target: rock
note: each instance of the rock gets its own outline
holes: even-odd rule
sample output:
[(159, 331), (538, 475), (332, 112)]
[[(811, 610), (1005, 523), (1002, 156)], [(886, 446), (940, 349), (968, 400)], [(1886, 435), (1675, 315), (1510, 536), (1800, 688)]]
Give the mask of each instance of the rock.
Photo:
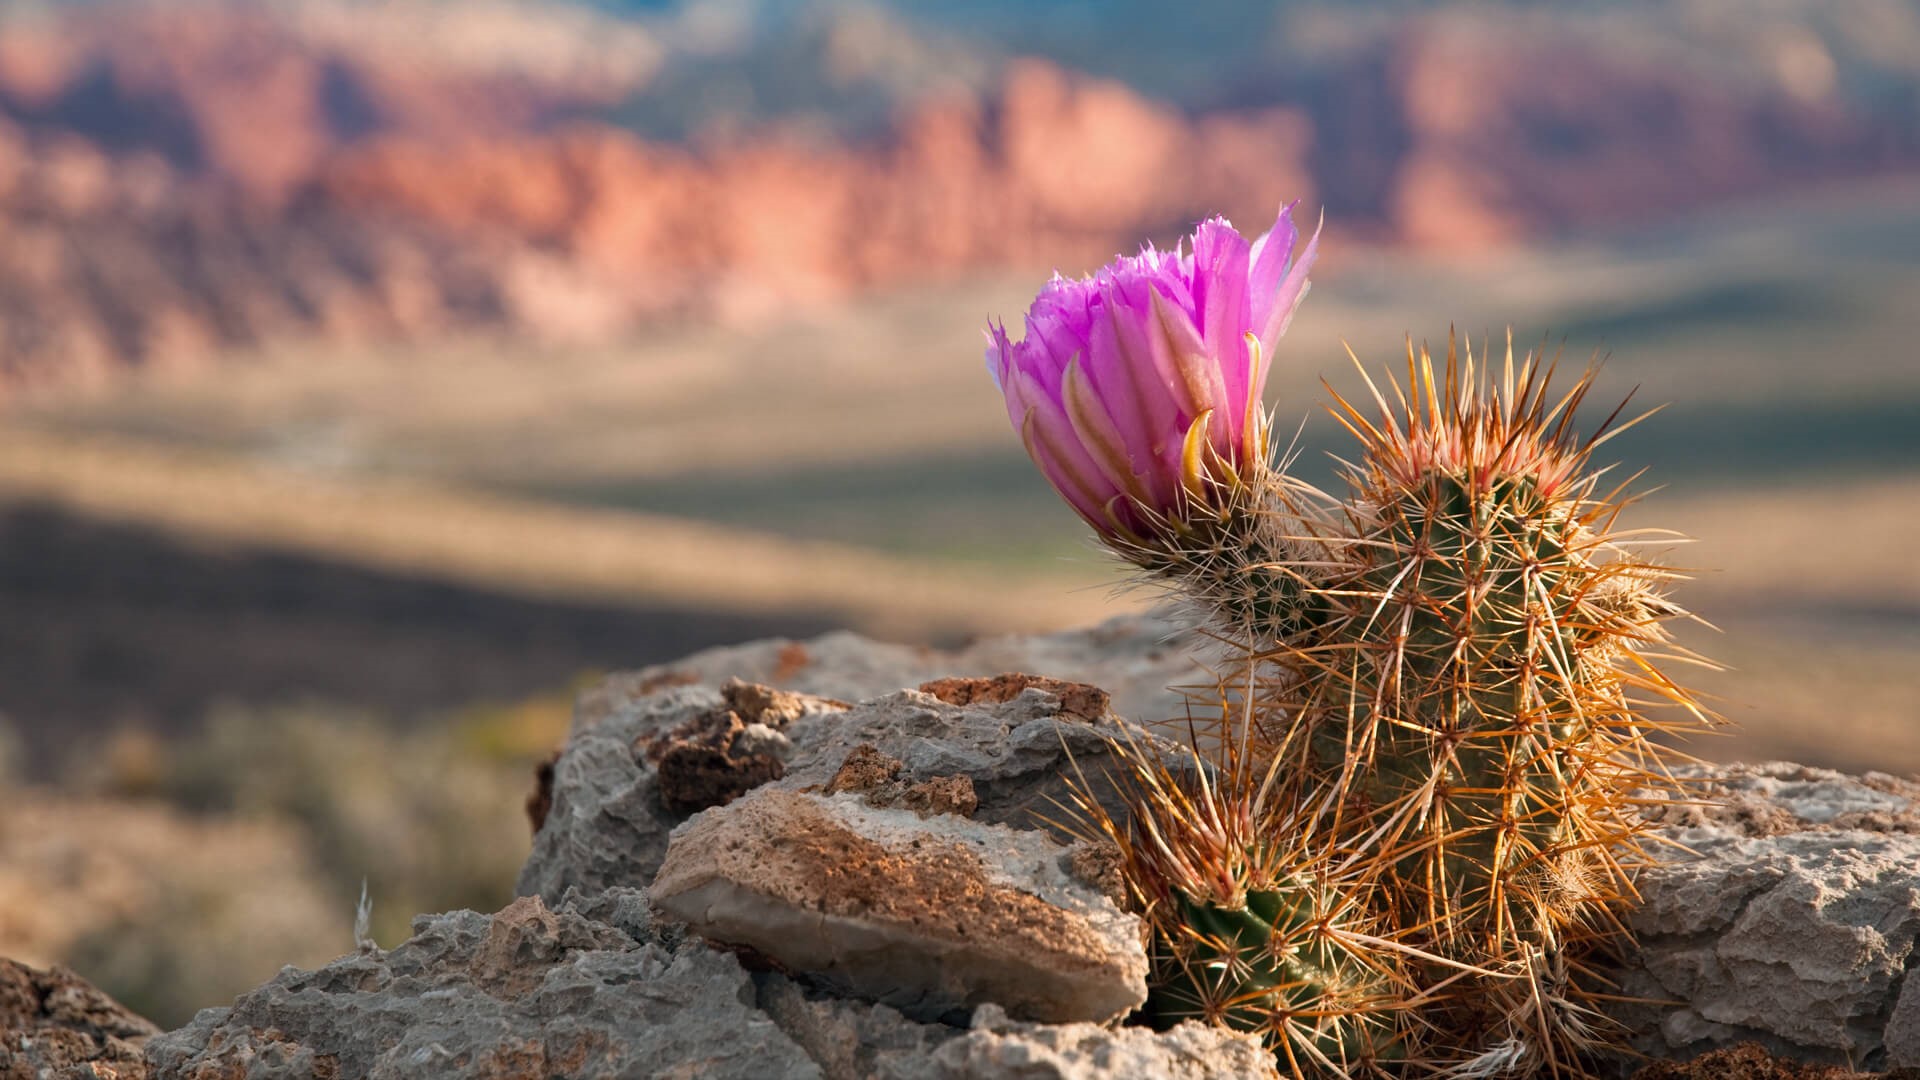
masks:
[(889, 1007), (812, 994), (782, 975), (757, 975), (760, 1006), (819, 1063), (828, 1080), (1103, 1080), (1139, 1077), (1169, 1080), (1269, 1080), (1277, 1075), (1272, 1057), (1255, 1039), (1187, 1022), (1164, 1034), (1138, 1027), (1114, 1029), (1088, 1023), (1051, 1025), (1016, 1022), (992, 1005), (977, 1010), (968, 1029), (913, 1022)]
[(823, 789), (828, 796), (846, 791), (858, 793), (869, 806), (902, 806), (922, 816), (942, 813), (970, 819), (978, 809), (978, 796), (968, 776), (938, 777), (910, 785), (900, 778), (905, 767), (903, 762), (881, 753), (869, 743), (855, 747)]
[[(1048, 830), (1070, 761), (1097, 776), (1105, 737), (1126, 730), (1101, 685), (1008, 672), (1070, 658), (1074, 675), (1141, 687), (1175, 669), (1153, 619), (1131, 619), (1072, 634), (983, 642), (954, 654), (898, 649), (843, 635), (718, 650), (636, 676), (617, 676), (583, 696), (570, 740), (551, 770), (550, 802), (514, 906), (490, 918), (469, 912), (423, 918), (401, 948), (346, 957), (313, 973), (293, 970), (148, 1047), (158, 1075), (487, 1075), (530, 1071), (917, 1080), (964, 1077), (1272, 1076), (1273, 1061), (1254, 1040), (1190, 1025), (1164, 1033), (1098, 1026), (1140, 1000), (1145, 966), (1135, 922), (1119, 910), (1112, 851), (1060, 845)], [(1920, 783), (1777, 764), (1700, 768), (1698, 798), (1650, 806), (1659, 837), (1677, 846), (1638, 879), (1645, 903), (1631, 915), (1641, 947), (1625, 961), (1618, 1014), (1650, 1057), (1696, 1059), (1653, 1076), (1822, 1078), (1818, 1066), (1913, 1070), (1920, 1049), (1920, 811)], [(658, 763), (684, 746), (708, 751), (719, 779), (762, 757), (770, 774), (719, 799), (668, 799)], [(785, 685), (728, 683), (733, 674)]]
[[(777, 638), (701, 651), (675, 662), (614, 675), (582, 696), (575, 728), (592, 724), (645, 695), (672, 684), (719, 686), (731, 678), (850, 701), (866, 700), (954, 676), (983, 677), (1008, 672), (1031, 672), (1090, 685), (1109, 695), (1112, 712), (1146, 723), (1183, 715), (1183, 698), (1168, 687), (1204, 681), (1204, 670), (1194, 656), (1206, 643), (1167, 611), (1119, 616), (1095, 626), (1050, 634), (994, 636), (951, 651), (891, 644), (841, 630), (804, 641)], [(956, 705), (955, 688), (935, 693)]]
[(556, 904), (571, 886), (590, 894), (616, 886), (643, 887), (652, 877), (665, 853), (668, 833), (681, 819), (663, 806), (657, 776), (646, 763), (642, 743), (722, 704), (718, 692), (704, 687), (670, 687), (657, 695), (630, 701), (599, 725), (576, 729), (554, 764), (550, 806), (535, 836), (531, 855), (519, 875), (517, 891), (522, 895), (537, 894)]
[(1664, 838), (1691, 850), (1643, 873), (1638, 884), (1645, 902), (1631, 915), (1640, 948), (1628, 968), (1624, 994), (1681, 1005), (1642, 1005), (1621, 1010), (1638, 1031), (1636, 1046), (1656, 1057), (1684, 1057), (1746, 1041), (1793, 1059), (1873, 1068), (1920, 1064), (1920, 1012), (1912, 973), (1920, 964), (1920, 785), (1875, 773), (1856, 779), (1832, 771), (1777, 763), (1729, 766), (1704, 775), (1703, 797), (1725, 800), (1720, 806), (1675, 805), (1660, 809)]
[(1057, 698), (1062, 712), (1090, 722), (1098, 720), (1110, 711), (1111, 695), (1094, 685), (1020, 673), (1003, 673), (992, 677), (946, 677), (923, 683), (918, 690), (949, 704), (962, 705), (1006, 703), (1013, 700), (1028, 689), (1038, 689)]
[(1023, 1019), (1054, 1022), (1113, 1020), (1145, 1003), (1147, 964), (1139, 921), (1071, 874), (1069, 852), (1042, 833), (869, 805), (853, 793), (826, 796), (768, 787), (696, 817), (674, 831), (664, 863), (650, 891), (654, 905), (709, 940), (752, 949), (780, 965), (927, 1020), (964, 1015), (975, 1006), (992, 1003)]
[[(669, 729), (721, 700), (717, 687), (734, 675), (862, 703), (842, 711), (807, 712), (780, 731), (791, 744), (781, 775), (764, 789), (839, 792), (875, 805), (934, 811), (905, 797), (942, 778), (965, 778), (976, 793), (979, 820), (1044, 828), (1068, 754), (1097, 776), (1104, 725), (1097, 686), (1113, 690), (1111, 709), (1132, 706), (1148, 717), (1170, 715), (1178, 697), (1151, 687), (1191, 679), (1195, 667), (1167, 621), (1149, 616), (1122, 618), (1089, 631), (982, 641), (956, 652), (905, 649), (838, 633), (806, 642), (770, 641), (711, 651), (635, 675), (617, 676), (583, 697), (562, 767), (580, 770), (555, 793), (573, 811), (538, 838), (521, 887), (554, 900), (572, 886), (589, 893), (614, 885), (645, 883), (677, 818), (657, 811), (658, 797), (637, 795), (654, 781), (625, 747), (648, 732)], [(1912, 1065), (1920, 1054), (1920, 981), (1905, 976), (1920, 963), (1920, 786), (1884, 776), (1849, 777), (1833, 772), (1776, 764), (1711, 768), (1699, 773), (1703, 796), (1721, 801), (1714, 806), (1673, 803), (1653, 808), (1662, 837), (1697, 854), (1669, 848), (1639, 882), (1645, 902), (1633, 917), (1642, 946), (1623, 972), (1624, 993), (1680, 1005), (1622, 1005), (1617, 1012), (1635, 1031), (1635, 1046), (1654, 1057), (1687, 1057), (1749, 1041), (1786, 1059), (1880, 1068)], [(1081, 848), (1072, 856), (1078, 876), (1114, 896), (1113, 874), (1096, 850)], [(1088, 684), (1054, 683), (1008, 670), (1068, 674)]]
[(943, 1080), (966, 1078), (1008, 1078), (1012, 1080), (1097, 1080), (1112, 1077), (1152, 1077), (1173, 1080), (1254, 1080), (1278, 1077), (1274, 1056), (1254, 1038), (1188, 1022), (1161, 1034), (1142, 1028), (1105, 1029), (1092, 1024), (1042, 1025), (1013, 1023), (989, 1005), (977, 1011), (969, 1034), (941, 1045), (921, 1071), (901, 1075)]
[(644, 751), (646, 762), (654, 768), (662, 806), (671, 813), (683, 815), (726, 803), (757, 786), (782, 777), (793, 746), (782, 729), (810, 711), (840, 711), (848, 707), (842, 702), (781, 691), (732, 679), (721, 689), (723, 704), (694, 715), (671, 730), (647, 740)]
[[(1888, 1065), (1895, 1067), (1920, 1070), (1920, 979), (1905, 978), (1900, 994), (1889, 1017), (1885, 1033)], [(1910, 977), (1916, 966), (1910, 963), (1907, 970)]]
[(1686, 1062), (1656, 1061), (1635, 1072), (1632, 1080), (1870, 1080), (1879, 1074), (1860, 1073), (1845, 1067), (1803, 1063), (1780, 1058), (1754, 1043), (1742, 1043), (1723, 1049), (1713, 1051)]
[(906, 1080), (915, 1076), (935, 1049), (962, 1034), (960, 1030), (944, 1024), (916, 1022), (887, 1005), (846, 999), (807, 990), (803, 985), (775, 971), (755, 975), (759, 1007), (818, 1064), (827, 1080)]
[(468, 911), (418, 918), (411, 938), (390, 952), (369, 951), (341, 958), (314, 972), (290, 968), (226, 1008), (205, 1009), (185, 1028), (153, 1039), (148, 1052), (155, 1077), (482, 1077), (644, 1075), (666, 1077), (820, 1077), (820, 1069), (768, 1016), (753, 1007), (754, 984), (734, 958), (696, 943), (672, 944), (648, 931), (642, 900), (615, 891), (589, 904), (550, 910), (536, 898), (524, 898), (491, 917)]
[(1004, 1077), (1067, 1078), (1165, 1077), (1171, 1080), (1273, 1075), (1253, 1041), (1188, 1025), (1171, 1032), (1015, 1022), (991, 1005), (976, 1011), (970, 1028), (915, 1021), (886, 1005), (843, 999), (771, 970), (748, 974), (736, 958), (651, 921), (645, 893), (615, 887), (590, 898), (572, 895), (554, 911), (530, 896), (491, 916), (464, 911), (415, 919), (413, 936), (390, 952), (365, 950), (309, 972), (290, 968), (228, 1007), (204, 1010), (188, 1026), (152, 1039), (147, 1050), (153, 1076), (171, 1078), (457, 1078), (650, 1076), (663, 1078), (734, 1077), (755, 1080), (999, 1080)]
[(38, 969), (0, 958), (0, 1078), (7, 1080), (136, 1080), (148, 1076), (142, 1048), (160, 1030), (66, 968)]
[[(1073, 761), (1105, 796), (1106, 738), (1123, 730), (1110, 712), (1090, 718), (1105, 694), (1092, 686), (1020, 675), (943, 682), (934, 689), (971, 703), (958, 706), (924, 691), (898, 691), (846, 709), (836, 700), (809, 697), (780, 732), (787, 741), (785, 760), (754, 774), (714, 772), (729, 780), (718, 788), (666, 787), (652, 752), (700, 729), (727, 707), (726, 692), (656, 671), (640, 680), (621, 677), (583, 696), (571, 738), (555, 765), (551, 807), (519, 879), (518, 891), (555, 903), (571, 887), (590, 894), (614, 885), (643, 886), (652, 879), (665, 852), (667, 832), (703, 801), (690, 796), (732, 791), (750, 777), (790, 790), (829, 787), (856, 748), (865, 745), (898, 763), (899, 798), (928, 812), (964, 812), (985, 822), (1056, 829), (1071, 795), (1064, 774)], [(882, 662), (861, 661), (843, 638), (853, 670), (873, 672)], [(1139, 654), (1122, 649), (1115, 666), (1139, 664)], [(1086, 642), (1087, 631), (1060, 637)]]

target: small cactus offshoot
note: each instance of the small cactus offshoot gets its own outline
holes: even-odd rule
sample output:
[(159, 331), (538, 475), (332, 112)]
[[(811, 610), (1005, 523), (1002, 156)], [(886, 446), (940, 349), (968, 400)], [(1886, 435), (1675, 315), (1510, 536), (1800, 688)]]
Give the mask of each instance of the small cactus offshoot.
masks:
[[(1088, 349), (1112, 348), (1090, 383), (1076, 355), (1026, 351), (1014, 419), (1036, 461), (1113, 550), (1184, 601), (1214, 640), (1219, 683), (1193, 699), (1192, 765), (1175, 769), (1137, 743), (1115, 747), (1131, 776), (1123, 821), (1083, 801), (1095, 827), (1122, 849), (1124, 870), (1155, 937), (1155, 1013), (1262, 1032), (1297, 1075), (1347, 1076), (1401, 1062), (1464, 1076), (1583, 1075), (1618, 1035), (1597, 1006), (1606, 987), (1596, 968), (1625, 937), (1621, 909), (1633, 899), (1632, 870), (1648, 861), (1639, 792), (1674, 786), (1657, 735), (1706, 727), (1714, 720), (1661, 666), (1702, 660), (1671, 643), (1665, 624), (1687, 614), (1664, 595), (1675, 573), (1635, 553), (1670, 536), (1621, 531), (1627, 484), (1604, 486), (1593, 453), (1615, 433), (1620, 410), (1584, 436), (1575, 414), (1594, 386), (1590, 370), (1556, 393), (1552, 367), (1508, 350), (1497, 370), (1450, 340), (1443, 361), (1409, 346), (1406, 375), (1359, 404), (1335, 393), (1333, 413), (1360, 442), (1339, 500), (1308, 488), (1271, 463), (1257, 386), (1285, 321), (1271, 315), (1305, 291), (1291, 269), (1280, 275), (1267, 238), (1237, 247), (1214, 229), (1207, 260), (1165, 255), (1044, 295), (1028, 325), (1091, 326)], [(1128, 333), (1126, 320), (1142, 311), (1191, 319), (1195, 334)], [(1219, 385), (1243, 422), (1221, 429), (1193, 387)], [(1120, 305), (1100, 289), (1123, 279), (1153, 296)], [(989, 352), (1005, 373), (1016, 350), (1000, 332)], [(1061, 387), (1051, 412), (1031, 398)], [(1097, 485), (1071, 462), (1097, 463)]]
[(1411, 950), (1386, 936), (1367, 883), (1314, 836), (1310, 824), (1283, 819), (1288, 810), (1273, 776), (1251, 777), (1246, 757), (1232, 754), (1224, 772), (1145, 739), (1122, 738), (1114, 746), (1125, 773), (1111, 778), (1127, 811), (1117, 817), (1093, 797), (1083, 797), (1078, 807), (1094, 841), (1115, 846), (1132, 904), (1143, 913), (1151, 934), (1152, 985), (1146, 1013), (1159, 1027), (1194, 1020), (1261, 1035), (1295, 1074), (1365, 1076), (1405, 1056), (1409, 1038), (1408, 1003), (1419, 998), (1404, 961)]

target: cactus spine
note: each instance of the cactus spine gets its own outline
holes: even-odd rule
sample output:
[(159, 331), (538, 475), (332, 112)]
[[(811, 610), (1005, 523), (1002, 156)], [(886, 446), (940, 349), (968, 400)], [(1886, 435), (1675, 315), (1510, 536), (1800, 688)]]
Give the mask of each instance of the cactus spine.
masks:
[(1286, 820), (1276, 784), (1248, 774), (1249, 759), (1229, 753), (1216, 771), (1142, 740), (1123, 740), (1115, 746), (1130, 772), (1115, 780), (1126, 812), (1115, 817), (1094, 798), (1082, 796), (1079, 809), (1094, 826), (1095, 838), (1116, 845), (1130, 901), (1145, 917), (1151, 936), (1152, 986), (1147, 1013), (1160, 1027), (1195, 1020), (1261, 1035), (1295, 1075), (1364, 1075), (1405, 1053), (1408, 1017), (1404, 1005), (1416, 992), (1395, 943), (1386, 939), (1372, 903), (1371, 886), (1337, 861), (1330, 846), (1317, 843), (1310, 823)]
[(1447, 1024), (1483, 1044), (1475, 1059), (1488, 1069), (1572, 1071), (1602, 1025), (1577, 974), (1588, 956), (1620, 933), (1615, 909), (1631, 892), (1628, 870), (1643, 859), (1634, 792), (1665, 778), (1635, 692), (1678, 705), (1697, 722), (1707, 718), (1648, 656), (1669, 646), (1662, 622), (1683, 613), (1659, 592), (1672, 573), (1633, 556), (1612, 530), (1624, 504), (1619, 490), (1602, 492), (1589, 458), (1604, 435), (1579, 437), (1573, 413), (1591, 387), (1591, 371), (1562, 396), (1549, 397), (1549, 369), (1511, 358), (1492, 387), (1451, 346), (1443, 368), (1409, 350), (1408, 385), (1391, 408), (1376, 389), (1377, 419), (1341, 398), (1336, 413), (1363, 444), (1341, 532), (1313, 589), (1318, 618), (1298, 636), (1271, 642), (1260, 658), (1295, 676), (1269, 682), (1261, 711), (1291, 721), (1273, 750), (1312, 793), (1331, 795), (1348, 823), (1342, 833), (1381, 836), (1381, 878), (1398, 923), (1426, 928), (1421, 941), (1439, 954), (1482, 967), (1490, 974), (1456, 997)]
[[(1654, 733), (1706, 725), (1712, 718), (1656, 666), (1656, 659), (1698, 659), (1672, 646), (1662, 624), (1685, 613), (1661, 595), (1673, 573), (1632, 554), (1635, 537), (1615, 531), (1625, 486), (1604, 491), (1590, 461), (1613, 419), (1582, 439), (1572, 418), (1591, 387), (1591, 371), (1552, 397), (1550, 367), (1508, 355), (1496, 378), (1450, 344), (1443, 365), (1409, 347), (1406, 386), (1371, 387), (1377, 412), (1336, 396), (1335, 414), (1362, 445), (1338, 505), (1274, 471), (1242, 469), (1240, 488), (1211, 497), (1209, 511), (1120, 552), (1195, 605), (1224, 648), (1225, 702), (1195, 704), (1218, 721), (1194, 746), (1216, 748), (1216, 800), (1258, 775), (1270, 812), (1254, 843), (1297, 852), (1311, 835), (1346, 867), (1347, 908), (1314, 889), (1333, 878), (1269, 873), (1229, 902), (1160, 884), (1165, 869), (1131, 856), (1127, 865), (1170, 956), (1160, 992), (1230, 1026), (1249, 1026), (1233, 1006), (1222, 1011), (1195, 974), (1294, 923), (1301, 906), (1375, 914), (1430, 960), (1409, 965), (1429, 1039), (1421, 1053), (1463, 1075), (1580, 1075), (1608, 1033), (1588, 967), (1625, 934), (1617, 910), (1632, 894), (1631, 869), (1644, 861), (1635, 791), (1671, 785)], [(1271, 995), (1270, 984), (1338, 1000), (1340, 990), (1235, 958), (1233, 986)], [(1151, 790), (1132, 809), (1150, 833), (1168, 818), (1168, 792)], [(1340, 1053), (1375, 1059), (1380, 1045), (1341, 1044)], [(1649, 720), (1648, 703), (1673, 704), (1678, 719)]]

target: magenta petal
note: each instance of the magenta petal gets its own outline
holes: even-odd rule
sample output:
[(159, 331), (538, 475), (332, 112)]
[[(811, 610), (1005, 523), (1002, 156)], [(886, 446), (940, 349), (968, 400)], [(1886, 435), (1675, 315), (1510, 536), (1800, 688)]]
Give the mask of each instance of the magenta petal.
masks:
[(1152, 295), (1154, 343), (1156, 349), (1162, 350), (1161, 360), (1176, 373), (1175, 391), (1180, 410), (1189, 420), (1208, 410), (1219, 408), (1225, 397), (1224, 379), (1217, 363), (1207, 353), (1206, 344), (1198, 328), (1184, 311), (1174, 302), (1155, 289)]
[(1251, 381), (1245, 336), (1250, 326), (1248, 283), (1250, 245), (1224, 219), (1216, 218), (1202, 224), (1195, 232), (1193, 253), (1196, 311), (1206, 349), (1221, 377), (1222, 393), (1209, 430), (1216, 448), (1238, 443)]
[(1173, 482), (1164, 464), (1177, 458), (1178, 422), (1176, 406), (1168, 394), (1167, 382), (1156, 368), (1146, 327), (1135, 313), (1115, 294), (1103, 306), (1106, 317), (1093, 326), (1089, 355), (1094, 361), (1086, 371), (1116, 424), (1125, 443), (1136, 492), (1150, 505), (1161, 506), (1174, 495)]
[(1274, 303), (1289, 266), (1293, 263), (1294, 250), (1298, 240), (1298, 231), (1291, 216), (1297, 202), (1282, 206), (1273, 227), (1253, 242), (1249, 281), (1249, 291), (1252, 298), (1250, 329), (1260, 332), (1268, 323)]
[(1263, 392), (1265, 378), (1280, 339), (1290, 324), (1294, 312), (1310, 287), (1308, 273), (1316, 257), (1320, 231), (1318, 228), (1294, 260), (1273, 296), (1273, 301), (1266, 320), (1255, 329), (1261, 345), (1259, 369), (1255, 371), (1253, 385), (1255, 394)]
[(1178, 462), (1181, 422), (1178, 404), (1178, 374), (1166, 349), (1154, 346), (1159, 333), (1152, 314), (1151, 287), (1143, 287), (1137, 305), (1133, 299), (1117, 293), (1109, 298), (1107, 327), (1096, 330), (1096, 341), (1110, 340), (1136, 386), (1144, 408), (1143, 443), (1145, 455), (1135, 463), (1155, 476), (1149, 487), (1160, 492), (1159, 476), (1170, 476)]
[(1192, 309), (1204, 337), (1211, 348), (1222, 340), (1243, 334), (1249, 325), (1250, 313), (1247, 306), (1250, 244), (1223, 219), (1216, 217), (1200, 224), (1193, 237)]
[(985, 353), (986, 366), (996, 386), (1004, 395), (1007, 390), (1007, 372), (1012, 360), (1014, 346), (1010, 342), (1005, 332), (1004, 325), (990, 322), (985, 334), (988, 343)]
[(1135, 462), (1136, 449), (1090, 381), (1085, 368), (1077, 360), (1069, 364), (1063, 380), (1063, 408), (1081, 445), (1112, 487), (1149, 503), (1158, 502), (1158, 493), (1149, 492), (1144, 484), (1142, 473), (1150, 476), (1153, 470), (1140, 468)]
[(1010, 407), (1017, 401), (1019, 410), (1015, 424), (1036, 463), (1051, 484), (1083, 517), (1096, 524), (1104, 520), (1104, 505), (1121, 491), (1104, 480), (1101, 468), (1089, 455), (1062, 406), (1041, 393), (1037, 381), (1023, 371), (1011, 382)]

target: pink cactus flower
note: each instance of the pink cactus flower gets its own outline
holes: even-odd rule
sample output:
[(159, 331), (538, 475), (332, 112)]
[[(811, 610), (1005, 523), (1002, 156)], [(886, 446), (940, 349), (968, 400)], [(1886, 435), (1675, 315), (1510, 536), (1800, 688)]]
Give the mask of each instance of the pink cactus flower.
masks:
[(1301, 248), (1290, 204), (1267, 233), (1249, 243), (1222, 217), (1202, 222), (1185, 245), (1165, 253), (1147, 245), (1138, 256), (1119, 258), (1092, 276), (1071, 281), (1056, 274), (1042, 289), (1026, 316), (1026, 337), (1013, 343), (1002, 325), (989, 325), (986, 364), (1005, 398), (1011, 420), (1036, 465), (1071, 507), (1109, 541), (1137, 541), (1164, 523), (1186, 523), (1200, 507), (1217, 510), (1242, 477), (1267, 464), (1266, 419), (1260, 402), (1271, 356), (1308, 284), (1306, 275), (1316, 253), (1318, 233)]

